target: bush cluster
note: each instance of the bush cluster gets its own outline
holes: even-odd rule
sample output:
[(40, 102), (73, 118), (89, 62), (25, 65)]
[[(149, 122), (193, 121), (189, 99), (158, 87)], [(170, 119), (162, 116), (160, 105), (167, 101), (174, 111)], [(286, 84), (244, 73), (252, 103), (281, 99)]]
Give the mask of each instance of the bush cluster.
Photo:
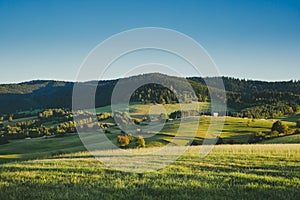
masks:
[(127, 135), (122, 135), (118, 136), (117, 140), (120, 148), (121, 147), (123, 148), (127, 146), (132, 142), (135, 141), (135, 145), (137, 148), (141, 148), (146, 146), (144, 138), (142, 136), (138, 136), (137, 138), (134, 137), (130, 134), (125, 134)]

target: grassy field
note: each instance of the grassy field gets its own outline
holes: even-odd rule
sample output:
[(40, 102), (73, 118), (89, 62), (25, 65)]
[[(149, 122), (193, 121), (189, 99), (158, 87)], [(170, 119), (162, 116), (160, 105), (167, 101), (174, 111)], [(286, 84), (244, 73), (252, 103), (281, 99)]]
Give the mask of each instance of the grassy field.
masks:
[(206, 158), (202, 159), (198, 157), (199, 147), (190, 147), (188, 151), (175, 162), (168, 167), (155, 172), (141, 174), (121, 172), (109, 169), (87, 153), (74, 153), (24, 161), (10, 161), (0, 165), (0, 199), (127, 199), (298, 199), (300, 195), (300, 162), (300, 145), (296, 144), (282, 145), (271, 144), (273, 145), (224, 145), (216, 146)]
[[(256, 119), (254, 120), (241, 118), (227, 117), (225, 119), (224, 124), (221, 135), (220, 135), (225, 143), (229, 143), (242, 144), (248, 143), (249, 137), (253, 134), (260, 132), (269, 132), (273, 124), (276, 120), (282, 120), (286, 124), (292, 129), (295, 129), (295, 121), (300, 118), (299, 114), (289, 116), (280, 118), (281, 119), (271, 119), (267, 120), (261, 119)], [(129, 109), (132, 117), (141, 118), (149, 113), (150, 109), (153, 115), (159, 115), (162, 111), (164, 108), (166, 112), (168, 114), (175, 111), (180, 110), (179, 104), (152, 105), (152, 104), (147, 105), (141, 104), (135, 104), (131, 105)], [(153, 146), (159, 146), (171, 141), (179, 145), (186, 143), (186, 141), (172, 141), (179, 126), (181, 120), (175, 120), (166, 124), (159, 134), (148, 140), (148, 145)], [(187, 139), (189, 139), (195, 136), (195, 140), (197, 140), (201, 143), (206, 136), (207, 132), (211, 120), (210, 116), (200, 116), (200, 123), (196, 136), (192, 131), (194, 122), (192, 121), (194, 120), (186, 121), (183, 125), (185, 132), (184, 134)], [(195, 109), (199, 108), (199, 111), (204, 112), (209, 110), (210, 103), (197, 103), (187, 104), (183, 104), (183, 110), (188, 110)], [(97, 108), (96, 111), (99, 112), (111, 112), (110, 105), (105, 107)], [(112, 133), (120, 133), (120, 130), (113, 128), (108, 130)], [(299, 140), (295, 140), (295, 142), (289, 139), (290, 143), (299, 143)], [(274, 143), (278, 143), (275, 139)], [(269, 143), (272, 143), (270, 139)]]
[(47, 157), (61, 153), (72, 152), (84, 151), (85, 149), (82, 143), (77, 135), (71, 135), (66, 137), (60, 138), (47, 138), (41, 137), (28, 140), (29, 139), (15, 140), (11, 140), (9, 144), (5, 144), (0, 146), (0, 163), (7, 162), (13, 160), (35, 159), (36, 158)]
[[(156, 114), (160, 114), (162, 112), (161, 108), (165, 109), (166, 113), (169, 114), (173, 112), (181, 109), (179, 104), (163, 104), (165, 105), (159, 104), (132, 104), (129, 106), (129, 110), (125, 110), (131, 112), (129, 113), (133, 116), (145, 115), (149, 113), (151, 107), (158, 107), (158, 105), (160, 109), (158, 109), (154, 110), (154, 115), (156, 110)], [(182, 104), (182, 109), (190, 110), (194, 109), (198, 109), (198, 110), (203, 112), (209, 110), (210, 110), (210, 104), (205, 102), (194, 102), (192, 103), (186, 104)], [(112, 111), (111, 106), (103, 106), (105, 107), (100, 107), (95, 109), (97, 113), (104, 112), (110, 112)], [(115, 108), (120, 108), (120, 110), (125, 107), (127, 108), (127, 106), (125, 105), (118, 105), (120, 106), (115, 105)]]
[[(97, 160), (86, 150), (77, 134), (68, 134), (64, 137), (45, 137), (17, 140), (11, 140), (9, 144), (0, 145), (0, 200), (21, 199), (300, 199), (300, 134), (280, 137), (263, 141), (264, 144), (252, 144), (216, 145), (208, 156), (204, 158), (199, 157), (200, 146), (191, 146), (182, 156), (169, 166), (154, 172), (142, 173), (131, 173), (111, 169)], [(180, 124), (180, 119), (167, 122), (161, 132), (149, 138), (145, 137), (147, 147), (144, 151), (154, 150), (171, 142), (176, 145), (182, 145), (196, 136), (195, 140), (201, 141), (205, 138), (211, 121), (210, 116), (201, 116), (200, 121), (196, 135), (193, 134), (194, 118), (189, 118), (182, 124), (184, 132), (178, 132), (179, 139), (173, 140)], [(226, 117), (221, 135), (225, 143), (247, 143), (252, 133), (270, 131), (274, 120), (253, 120), (238, 118)], [(138, 118), (148, 113), (153, 105), (137, 105), (130, 106), (131, 115)], [(115, 126), (108, 128), (107, 136), (117, 145), (117, 136), (122, 132)], [(294, 115), (281, 119), (291, 128), (295, 128), (295, 120), (300, 116)], [(163, 105), (168, 114), (179, 109), (178, 105)], [(97, 112), (111, 112), (110, 107), (97, 108)], [(203, 103), (195, 106), (200, 106), (203, 110), (207, 109), (208, 104)], [(140, 149), (127, 149), (129, 155)], [(160, 114), (160, 110), (153, 109), (152, 114)], [(190, 109), (196, 105), (187, 105), (185, 109)], [(57, 122), (50, 123), (45, 126), (54, 126)]]
[(295, 134), (297, 135), (293, 135), (282, 137), (280, 137), (268, 140), (261, 142), (264, 144), (291, 144), (300, 143), (300, 134)]
[[(179, 145), (186, 143), (186, 141), (194, 139), (201, 141), (207, 137), (207, 131), (211, 121), (211, 116), (201, 116), (199, 125), (196, 134), (193, 132), (195, 124), (195, 120), (193, 118), (186, 120), (182, 125), (180, 120), (176, 120), (166, 123), (164, 127), (160, 132), (160, 133), (146, 140), (147, 144), (151, 146), (152, 141), (156, 144), (161, 143), (162, 145), (166, 142), (172, 142)], [(229, 143), (242, 144), (248, 143), (249, 137), (253, 134), (259, 132), (267, 132), (271, 130), (272, 124), (275, 122), (272, 120), (252, 120), (240, 118), (226, 117), (224, 121), (224, 125), (222, 131), (220, 135), (225, 143)], [(107, 129), (113, 134), (121, 134), (120, 130), (114, 127)], [(185, 137), (184, 141), (176, 141), (172, 140), (176, 134), (179, 136), (181, 135)], [(293, 122), (285, 122), (289, 127), (293, 128), (296, 124)], [(177, 132), (178, 128), (180, 124), (181, 124), (185, 133)], [(298, 140), (294, 143), (299, 143)]]
[[(35, 157), (38, 155), (47, 155), (58, 154), (62, 152), (76, 152), (85, 150), (78, 136), (76, 135), (68, 134), (70, 135), (62, 138), (37, 138), (26, 140), (11, 140), (9, 144), (3, 145), (0, 146), (0, 162), (3, 162), (3, 159), (14, 159), (14, 157), (28, 158)], [(176, 133), (180, 124), (180, 120), (169, 121), (160, 132), (152, 137), (145, 137), (147, 147), (159, 147), (165, 145), (170, 142), (174, 143), (176, 145), (183, 145), (193, 139), (202, 142), (205, 137), (207, 137), (207, 132), (211, 118), (208, 116), (201, 116), (200, 121), (196, 135), (193, 131), (195, 122), (193, 118), (186, 120), (182, 125), (184, 133), (180, 132)], [(260, 132), (270, 131), (274, 120), (252, 120), (240, 118), (226, 117), (225, 119), (223, 128), (220, 136), (223, 138), (224, 143), (246, 144), (253, 133)], [(262, 143), (272, 144), (283, 143), (300, 143), (300, 134), (287, 136), (262, 141)], [(117, 145), (117, 136), (121, 134), (121, 131), (118, 127), (114, 126), (107, 129), (110, 133), (106, 135)], [(149, 108), (141, 105), (136, 105), (131, 109), (135, 109), (138, 114), (148, 112)], [(290, 128), (295, 126), (294, 122), (284, 121)], [(168, 107), (173, 111), (177, 109), (174, 105)], [(179, 139), (174, 140), (175, 135), (179, 136)], [(101, 111), (109, 109), (108, 108), (103, 107)]]

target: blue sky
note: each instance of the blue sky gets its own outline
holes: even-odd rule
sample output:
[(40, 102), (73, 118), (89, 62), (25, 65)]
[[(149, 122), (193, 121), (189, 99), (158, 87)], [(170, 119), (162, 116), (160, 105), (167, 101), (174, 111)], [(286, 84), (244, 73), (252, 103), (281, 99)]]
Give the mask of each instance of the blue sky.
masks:
[(0, 83), (18, 82), (35, 79), (74, 80), (80, 65), (89, 52), (99, 43), (112, 35), (129, 29), (141, 27), (162, 27), (177, 30), (193, 38), (205, 48), (214, 60), (218, 67), (221, 75), (250, 79), (269, 80), (300, 80), (300, 1), (276, 0), (271, 1), (255, 0), (251, 1), (235, 0), (213, 1), (148, 0), (99, 1), (53, 0), (38, 0), (32, 1), (0, 0), (0, 65), (1, 69), (0, 78)]

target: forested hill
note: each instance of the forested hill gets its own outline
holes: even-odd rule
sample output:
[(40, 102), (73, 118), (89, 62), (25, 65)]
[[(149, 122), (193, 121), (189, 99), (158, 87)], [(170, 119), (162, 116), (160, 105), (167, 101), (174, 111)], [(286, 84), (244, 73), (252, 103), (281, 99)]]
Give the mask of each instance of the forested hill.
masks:
[[(263, 81), (243, 80), (232, 78), (222, 77), (227, 94), (227, 103), (231, 110), (236, 112), (230, 114), (239, 116), (252, 115), (252, 117), (269, 117), (272, 115), (280, 115), (299, 111), (300, 99), (300, 81), (265, 82)], [(71, 108), (72, 100), (72, 92), (74, 83), (70, 82), (41, 80), (14, 84), (4, 84), (0, 85), (0, 114), (10, 113), (14, 112), (27, 110), (59, 107), (66, 108)], [(176, 103), (178, 100), (173, 92), (166, 88), (156, 84), (149, 84), (141, 87), (131, 96), (131, 100), (135, 102), (152, 103)], [(202, 101), (209, 101), (209, 94), (205, 82), (209, 81), (211, 85), (217, 82), (218, 77), (212, 78), (206, 78), (192, 77), (187, 79), (196, 93), (196, 97), (189, 93), (183, 93), (177, 94), (185, 101), (191, 101), (195, 100)], [(107, 81), (93, 81), (81, 83), (84, 87), (90, 87), (97, 84), (96, 102), (96, 106), (100, 106), (109, 105), (112, 92), (118, 80), (111, 80)], [(121, 80), (124, 81), (130, 81), (134, 83), (146, 78), (154, 81), (159, 80), (169, 87), (174, 88), (178, 88), (182, 91), (186, 90), (186, 85), (184, 79), (156, 73), (135, 76)], [(215, 87), (218, 88), (217, 84)]]
[[(300, 81), (283, 81), (271, 82), (252, 80), (239, 79), (235, 78), (226, 77), (222, 77), (226, 91), (236, 92), (243, 93), (267, 92), (280, 92), (284, 93), (289, 92), (296, 94), (300, 94)], [(205, 82), (203, 78), (196, 77), (187, 78), (190, 80), (201, 83), (205, 83)], [(216, 79), (214, 78), (204, 78), (207, 80)]]
[(48, 80), (34, 80), (36, 81), (32, 81), (14, 84), (4, 84), (0, 85), (0, 94), (27, 94), (35, 92), (44, 92), (50, 90), (51, 90), (54, 88), (64, 87), (69, 86), (73, 86), (73, 83), (69, 82), (58, 81)]

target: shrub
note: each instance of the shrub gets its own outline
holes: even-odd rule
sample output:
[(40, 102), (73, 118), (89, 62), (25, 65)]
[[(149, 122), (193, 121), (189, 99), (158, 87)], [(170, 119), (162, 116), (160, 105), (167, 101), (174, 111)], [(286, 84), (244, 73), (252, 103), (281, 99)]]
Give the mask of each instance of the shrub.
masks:
[(276, 131), (280, 133), (286, 133), (288, 131), (288, 127), (285, 123), (284, 125), (281, 121), (276, 121), (273, 125), (271, 130), (273, 131), (271, 132)]
[(295, 130), (294, 133), (295, 134), (300, 134), (300, 128), (299, 128)]
[(99, 121), (111, 118), (112, 117), (111, 113), (103, 112), (104, 113), (99, 113), (101, 114), (97, 115), (98, 121)]
[[(278, 137), (279, 136), (279, 132), (275, 130), (274, 132), (273, 130), (270, 134), (270, 137)], [(283, 133), (282, 131), (281, 134)]]
[(144, 117), (143, 116), (142, 121), (150, 121), (150, 116), (148, 115)]
[(11, 114), (8, 119), (9, 122), (12, 122), (13, 120), (13, 116)]
[(128, 145), (130, 142), (130, 137), (129, 139), (128, 135), (124, 136), (118, 136), (118, 143), (120, 147), (124, 147)]
[(262, 132), (258, 132), (257, 131), (256, 136), (261, 137), (265, 137), (266, 135), (266, 134)]
[(135, 138), (131, 135), (133, 134), (127, 134), (128, 137), (130, 141), (133, 141), (134, 139)]
[(286, 133), (284, 133), (290, 135), (294, 134), (294, 130), (292, 129), (288, 129)]
[(134, 118), (133, 120), (135, 124), (140, 124), (142, 120), (140, 119)]
[(142, 136), (138, 136), (136, 140), (136, 146), (139, 147), (145, 147), (146, 145), (145, 146), (145, 141), (143, 137)]

